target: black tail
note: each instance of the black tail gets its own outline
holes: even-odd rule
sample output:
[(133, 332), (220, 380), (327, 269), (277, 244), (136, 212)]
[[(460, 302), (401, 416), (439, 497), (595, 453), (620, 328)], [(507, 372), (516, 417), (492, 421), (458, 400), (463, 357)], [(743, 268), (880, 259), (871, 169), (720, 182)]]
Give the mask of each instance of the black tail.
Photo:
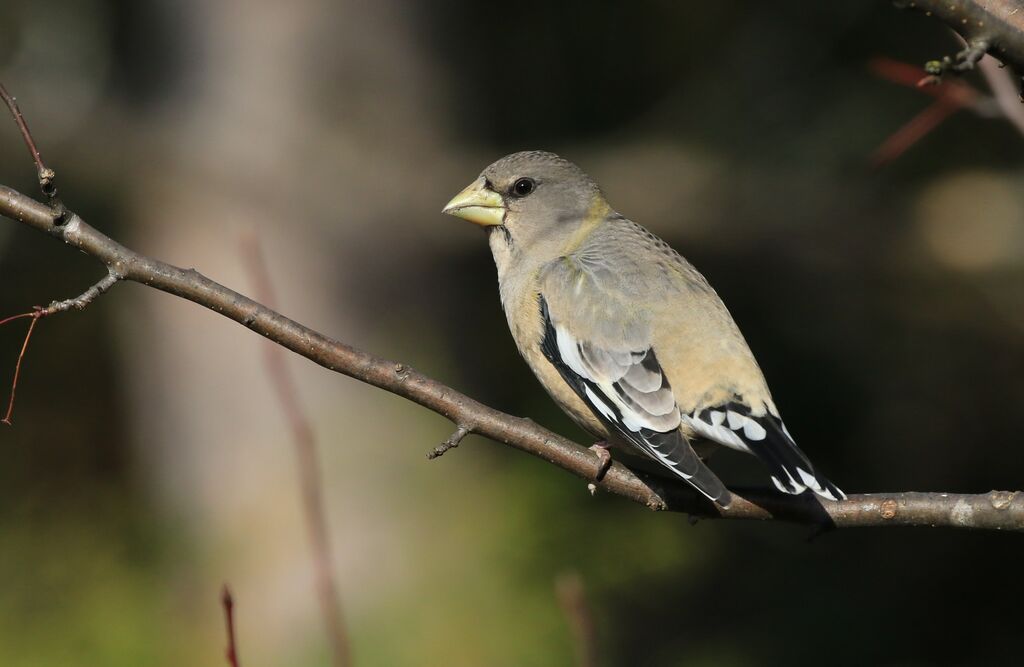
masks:
[(781, 491), (788, 494), (801, 494), (808, 488), (821, 497), (831, 500), (846, 499), (846, 494), (815, 469), (808, 458), (789, 435), (781, 421), (770, 416), (757, 420), (765, 428), (766, 434), (765, 439), (754, 441), (747, 439), (746, 443), (750, 450), (770, 471), (773, 483)]

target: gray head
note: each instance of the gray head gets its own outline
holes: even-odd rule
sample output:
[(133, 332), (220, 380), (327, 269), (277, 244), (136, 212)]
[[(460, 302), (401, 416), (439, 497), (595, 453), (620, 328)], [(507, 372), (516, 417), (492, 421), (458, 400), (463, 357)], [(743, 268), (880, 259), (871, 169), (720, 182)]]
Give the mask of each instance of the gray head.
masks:
[(605, 217), (610, 211), (597, 184), (576, 165), (552, 153), (541, 151), (523, 151), (503, 157), (486, 168), (477, 180), (453, 198), (443, 211), (486, 227), (501, 227), (515, 245), (530, 246), (543, 242), (550, 245), (554, 253), (560, 239), (568, 239), (579, 226), (596, 217)]

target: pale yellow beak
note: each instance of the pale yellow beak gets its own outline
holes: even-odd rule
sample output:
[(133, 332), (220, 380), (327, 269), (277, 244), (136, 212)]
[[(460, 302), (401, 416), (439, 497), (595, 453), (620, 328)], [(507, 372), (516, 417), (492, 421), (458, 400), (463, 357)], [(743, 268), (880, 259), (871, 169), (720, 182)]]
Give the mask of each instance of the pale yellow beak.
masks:
[(481, 177), (454, 197), (444, 208), (442, 212), (457, 217), (461, 218), (482, 226), (493, 226), (503, 224), (505, 211), (504, 204), (501, 196), (486, 186), (486, 180)]

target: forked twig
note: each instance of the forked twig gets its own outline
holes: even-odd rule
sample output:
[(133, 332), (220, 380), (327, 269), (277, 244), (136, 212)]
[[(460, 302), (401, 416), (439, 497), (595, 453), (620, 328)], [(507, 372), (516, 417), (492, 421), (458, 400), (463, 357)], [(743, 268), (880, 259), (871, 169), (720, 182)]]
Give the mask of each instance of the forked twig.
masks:
[(107, 275), (79, 296), (61, 301), (55, 301), (45, 308), (37, 306), (31, 312), (23, 313), (0, 320), (0, 326), (17, 319), (28, 318), (32, 319), (23, 342), (15, 367), (7, 410), (0, 423), (11, 426), (16, 393), (21, 367), (30, 339), (39, 320), (52, 315), (74, 309), (81, 310), (85, 308), (99, 296), (107, 291), (123, 277), (110, 268)]

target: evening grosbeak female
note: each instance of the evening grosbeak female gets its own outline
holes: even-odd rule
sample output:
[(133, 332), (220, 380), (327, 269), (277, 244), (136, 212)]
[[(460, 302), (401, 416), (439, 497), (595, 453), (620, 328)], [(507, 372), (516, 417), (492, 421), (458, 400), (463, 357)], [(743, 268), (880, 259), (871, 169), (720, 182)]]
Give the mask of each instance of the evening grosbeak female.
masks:
[(720, 506), (729, 506), (731, 494), (694, 451), (710, 442), (754, 455), (766, 466), (777, 489), (797, 495), (809, 490), (830, 501), (846, 496), (817, 470), (790, 436), (773, 401), (761, 371), (731, 315), (703, 275), (660, 238), (610, 208), (597, 184), (575, 165), (549, 152), (529, 151), (508, 155), (486, 168), (479, 178), (450, 201), (443, 211), (486, 227), (498, 274), (501, 300), (518, 350), (551, 396), (572, 419), (605, 442), (596, 446), (605, 470), (611, 460), (603, 443), (636, 450), (659, 463)]

